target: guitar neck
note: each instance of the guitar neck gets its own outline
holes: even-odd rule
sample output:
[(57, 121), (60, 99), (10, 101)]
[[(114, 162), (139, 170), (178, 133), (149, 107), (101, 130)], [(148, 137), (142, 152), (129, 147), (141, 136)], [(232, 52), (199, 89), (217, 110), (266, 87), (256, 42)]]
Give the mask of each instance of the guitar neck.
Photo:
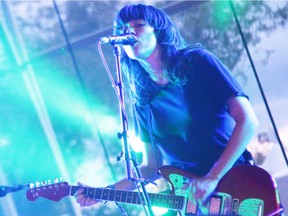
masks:
[[(91, 198), (103, 201), (113, 201), (121, 203), (127, 203), (131, 204), (142, 205), (143, 195), (144, 194), (132, 191), (118, 190), (107, 188), (97, 188), (83, 187), (84, 191), (85, 192), (82, 193)], [(173, 210), (182, 210), (184, 205), (185, 199), (183, 196), (179, 196), (167, 194), (148, 193), (148, 195), (152, 205), (154, 206), (166, 208)], [(67, 190), (69, 190), (69, 195), (73, 196), (80, 187), (78, 186), (67, 186)]]

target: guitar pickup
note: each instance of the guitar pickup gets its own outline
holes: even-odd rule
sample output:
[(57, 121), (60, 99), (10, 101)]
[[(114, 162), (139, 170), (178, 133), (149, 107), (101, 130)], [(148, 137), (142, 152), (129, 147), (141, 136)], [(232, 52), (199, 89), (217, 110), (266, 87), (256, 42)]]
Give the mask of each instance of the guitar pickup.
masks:
[(231, 215), (232, 213), (232, 209), (233, 201), (232, 197), (228, 194), (219, 192), (215, 192), (217, 193), (212, 194), (210, 201), (209, 209), (209, 213), (212, 215)]

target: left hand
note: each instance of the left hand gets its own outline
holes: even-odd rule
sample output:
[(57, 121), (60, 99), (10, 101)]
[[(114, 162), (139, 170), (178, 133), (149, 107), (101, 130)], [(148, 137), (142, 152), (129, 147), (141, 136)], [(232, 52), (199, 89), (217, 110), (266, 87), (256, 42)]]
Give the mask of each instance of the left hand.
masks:
[(84, 187), (86, 186), (79, 182), (78, 181), (78, 185), (81, 186), (76, 192), (74, 196), (76, 200), (77, 203), (82, 207), (87, 206), (87, 207), (95, 204), (99, 202), (98, 201), (94, 199), (87, 197), (82, 193), (85, 190), (81, 187), (84, 186)]

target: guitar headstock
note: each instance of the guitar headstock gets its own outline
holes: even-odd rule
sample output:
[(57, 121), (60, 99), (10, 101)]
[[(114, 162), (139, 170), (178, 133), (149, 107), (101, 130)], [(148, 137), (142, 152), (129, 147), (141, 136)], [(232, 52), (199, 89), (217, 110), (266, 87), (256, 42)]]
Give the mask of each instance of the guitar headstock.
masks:
[(30, 201), (34, 201), (39, 197), (41, 197), (57, 202), (63, 198), (64, 197), (69, 195), (69, 184), (66, 182), (58, 182), (60, 183), (48, 184), (44, 183), (43, 186), (38, 186), (41, 184), (37, 183), (36, 182), (36, 187), (33, 187), (26, 192), (26, 198)]

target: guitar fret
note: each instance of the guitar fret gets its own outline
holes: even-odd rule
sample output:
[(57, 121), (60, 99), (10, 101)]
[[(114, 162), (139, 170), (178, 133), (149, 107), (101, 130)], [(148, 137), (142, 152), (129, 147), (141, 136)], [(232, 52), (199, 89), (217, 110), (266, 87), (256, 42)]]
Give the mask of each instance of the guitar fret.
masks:
[(184, 202), (184, 198), (180, 196), (171, 195), (163, 194), (150, 194), (151, 203), (156, 206), (165, 208), (174, 209), (182, 209), (183, 204)]
[(103, 189), (101, 188), (96, 188), (95, 193), (95, 194), (94, 198), (97, 199), (101, 200), (102, 196)]
[(126, 201), (127, 195), (127, 191), (122, 191), (121, 198), (121, 200), (120, 201), (125, 203)]
[(109, 194), (108, 189), (103, 189), (102, 197), (102, 201), (103, 200), (107, 201), (108, 199)]
[(95, 189), (93, 188), (88, 188), (86, 192), (86, 196), (90, 197), (91, 198), (92, 197), (93, 198), (95, 193)]
[(149, 197), (151, 201), (151, 203), (153, 206), (162, 207), (161, 204), (161, 194), (149, 194)]
[(108, 191), (109, 195), (109, 200), (113, 200), (114, 202), (115, 198), (115, 194), (116, 196), (115, 190), (109, 189), (108, 188), (109, 193)]
[(159, 202), (158, 195), (152, 195), (150, 196), (151, 202), (152, 203), (154, 204), (152, 205), (159, 206), (160, 208)]
[(168, 207), (167, 202), (168, 198), (169, 198), (167, 194), (167, 196), (159, 195), (159, 201), (160, 199), (159, 203), (160, 207)]
[(172, 208), (176, 208), (178, 201), (177, 197), (175, 196), (174, 196), (172, 204)]
[(122, 195), (122, 191), (118, 191), (117, 189), (115, 196), (115, 200), (116, 202), (120, 202), (121, 200)]
[(168, 205), (168, 208), (171, 208), (169, 209), (173, 208), (174, 197), (176, 196), (172, 196), (170, 195), (166, 198), (168, 198), (168, 203), (167, 201)]
[(178, 204), (176, 208), (178, 209), (182, 209), (182, 208), (184, 201), (183, 197), (180, 197), (180, 196), (176, 199), (178, 200)]
[(69, 186), (69, 194), (73, 196), (74, 196), (74, 195), (79, 188), (78, 186)]
[(177, 197), (175, 203), (175, 208), (180, 209), (181, 209), (181, 207), (183, 203), (182, 201), (181, 203), (181, 197)]
[(182, 209), (184, 202), (184, 200), (180, 198), (176, 199), (178, 200), (176, 208), (178, 209)]
[(165, 207), (165, 200), (167, 197), (160, 194), (156, 195), (157, 202), (156, 203), (158, 204), (154, 204), (160, 207)]
[(174, 207), (173, 206), (175, 196), (169, 196), (169, 198), (170, 198), (168, 203), (169, 205), (169, 207), (170, 209)]
[(161, 207), (169, 208), (169, 202), (170, 198), (168, 194), (167, 196), (163, 196), (161, 204)]
[(126, 202), (129, 203), (133, 202), (132, 201), (132, 192), (127, 192), (127, 198)]
[(172, 201), (171, 205), (172, 203), (172, 208), (176, 208), (178, 201), (177, 203), (177, 198), (178, 197), (174, 196), (173, 196)]
[[(62, 188), (66, 191), (67, 191), (67, 192), (70, 196), (74, 196), (77, 191), (77, 189), (78, 191), (80, 187), (78, 186), (72, 186), (66, 185), (66, 186)], [(54, 187), (56, 188), (56, 183)]]
[(175, 202), (175, 198), (177, 198), (173, 195), (174, 196), (168, 195), (170, 196), (169, 207), (170, 208), (174, 208)]
[(166, 196), (165, 197), (163, 200), (162, 206), (168, 208), (170, 208), (171, 197), (168, 195)]
[(139, 195), (137, 192), (137, 197), (136, 204), (140, 204), (139, 205), (143, 202), (141, 202), (141, 198), (142, 194)]
[(131, 203), (136, 203), (136, 200), (138, 195), (134, 192), (133, 191), (132, 196)]

